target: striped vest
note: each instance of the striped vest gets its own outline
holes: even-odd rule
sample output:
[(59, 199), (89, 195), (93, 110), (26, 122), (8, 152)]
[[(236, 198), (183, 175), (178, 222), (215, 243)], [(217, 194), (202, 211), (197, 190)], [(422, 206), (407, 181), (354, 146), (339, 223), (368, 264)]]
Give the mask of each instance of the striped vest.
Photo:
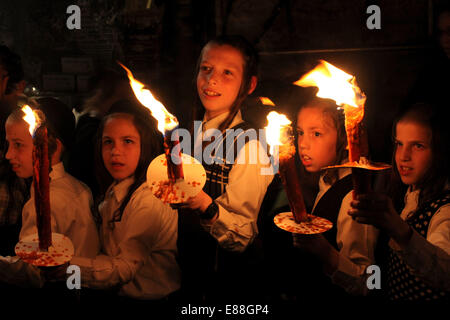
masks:
[(213, 154), (209, 160), (210, 164), (203, 163), (206, 173), (206, 182), (203, 191), (209, 195), (213, 200), (225, 193), (229, 181), (228, 177), (237, 156), (241, 147), (242, 149), (249, 140), (247, 136), (245, 140), (241, 140), (243, 145), (238, 144), (238, 139), (245, 137), (245, 131), (251, 128), (247, 122), (243, 122), (230, 129), (227, 129), (225, 132), (220, 138), (213, 142), (215, 149), (223, 149), (223, 155)]

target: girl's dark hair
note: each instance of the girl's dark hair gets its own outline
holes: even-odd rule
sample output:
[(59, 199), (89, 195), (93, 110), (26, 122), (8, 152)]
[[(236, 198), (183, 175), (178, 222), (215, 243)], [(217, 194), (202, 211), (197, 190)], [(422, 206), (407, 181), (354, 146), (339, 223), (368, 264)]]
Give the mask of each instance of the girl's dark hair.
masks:
[[(344, 160), (348, 158), (347, 137), (345, 127), (345, 116), (343, 110), (339, 109), (333, 100), (313, 97), (310, 101), (303, 105), (298, 111), (294, 121), (295, 129), (295, 145), (298, 149), (298, 143), (297, 122), (298, 114), (302, 109), (307, 108), (317, 108), (321, 110), (332, 122), (337, 131), (336, 152), (336, 163), (331, 165), (336, 165), (341, 164)], [(336, 170), (328, 170), (326, 176), (331, 179), (331, 182), (335, 182), (338, 178)], [(303, 166), (300, 160), (300, 166), (303, 167)], [(300, 150), (297, 150), (297, 154), (298, 154)]]
[[(103, 118), (97, 131), (96, 142), (95, 162), (96, 174), (100, 189), (100, 197), (96, 201), (96, 211), (98, 207), (98, 204), (104, 200), (105, 194), (108, 188), (113, 183), (113, 178), (109, 173), (104, 165), (102, 157), (102, 136), (105, 124), (108, 120), (116, 118), (129, 119), (133, 123), (140, 135), (140, 157), (134, 175), (134, 181), (130, 186), (124, 199), (118, 210), (113, 214), (113, 219), (109, 222), (112, 228), (115, 222), (121, 221), (124, 210), (130, 200), (132, 195), (146, 180), (146, 175), (147, 169), (151, 161), (157, 156), (162, 153), (162, 136), (156, 129), (156, 125), (155, 121), (151, 116), (149, 111), (141, 106), (126, 100), (122, 100), (115, 103), (111, 108), (110, 112)], [(99, 219), (98, 212), (96, 212), (97, 219)]]
[[(438, 198), (446, 188), (449, 178), (449, 145), (448, 141), (449, 135), (448, 125), (442, 109), (440, 111), (439, 106), (429, 103), (419, 102), (401, 110), (395, 119), (393, 127), (393, 140), (396, 136), (396, 127), (399, 122), (404, 121), (412, 121), (430, 128), (432, 133), (431, 142), (432, 161), (428, 170), (421, 181), (418, 182), (417, 186), (420, 190), (417, 209), (407, 219), (411, 219), (427, 205)], [(392, 158), (392, 192), (394, 197), (394, 201), (398, 201), (399, 194), (394, 188), (404, 191), (404, 188), (399, 188), (402, 184), (395, 160), (396, 146), (394, 146), (394, 150)]]
[(258, 77), (259, 56), (252, 44), (243, 37), (238, 35), (223, 35), (209, 41), (203, 48), (196, 65), (194, 83), (195, 96), (196, 104), (193, 110), (193, 120), (199, 120), (204, 113), (204, 109), (197, 92), (196, 80), (199, 72), (203, 54), (203, 52), (207, 46), (213, 45), (222, 46), (228, 45), (236, 49), (241, 53), (244, 60), (244, 64), (243, 77), (240, 89), (238, 95), (231, 108), (230, 113), (226, 119), (219, 125), (219, 130), (224, 131), (230, 124), (240, 109), (250, 90), (252, 77)]

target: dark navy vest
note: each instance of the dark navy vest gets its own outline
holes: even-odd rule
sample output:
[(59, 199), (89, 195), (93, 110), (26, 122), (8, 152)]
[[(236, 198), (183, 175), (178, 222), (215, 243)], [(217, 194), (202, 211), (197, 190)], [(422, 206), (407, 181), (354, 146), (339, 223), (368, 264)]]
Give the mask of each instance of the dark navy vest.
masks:
[[(432, 288), (423, 281), (415, 276), (410, 270), (410, 267), (396, 254), (394, 250), (389, 247), (389, 254), (387, 264), (387, 273), (388, 295), (390, 300), (420, 300), (422, 301), (427, 300), (431, 301), (436, 300), (440, 300), (449, 301), (449, 293)], [(432, 218), (439, 208), (450, 202), (450, 192), (446, 191), (438, 200), (428, 203), (419, 214), (415, 214), (414, 218), (407, 220), (408, 224), (421, 235), (425, 238), (426, 236), (429, 224)]]

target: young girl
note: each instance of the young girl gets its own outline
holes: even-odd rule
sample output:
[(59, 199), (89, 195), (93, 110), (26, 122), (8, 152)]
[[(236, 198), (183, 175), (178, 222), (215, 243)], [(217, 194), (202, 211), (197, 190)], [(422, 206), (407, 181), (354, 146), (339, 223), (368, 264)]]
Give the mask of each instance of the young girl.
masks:
[[(325, 218), (333, 222), (333, 228), (325, 233), (318, 235), (302, 235), (294, 234), (294, 246), (304, 249), (319, 259), (320, 264), (314, 259), (302, 258), (303, 273), (307, 275), (303, 284), (304, 292), (311, 298), (326, 295), (330, 298), (342, 298), (346, 295), (336, 286), (331, 283), (339, 284), (352, 294), (358, 293), (348, 282), (348, 277), (363, 275), (367, 266), (372, 264), (374, 260), (374, 245), (377, 238), (377, 230), (370, 226), (359, 225), (349, 218), (347, 214), (352, 196), (351, 170), (347, 168), (343, 169), (321, 171), (323, 167), (345, 163), (348, 155), (343, 113), (337, 107), (333, 101), (319, 98), (315, 98), (300, 109), (297, 119), (297, 142), (298, 152), (303, 168), (309, 173), (321, 172), (319, 182), (319, 191), (316, 197), (311, 214)], [(320, 274), (322, 267), (329, 278)]]
[[(64, 234), (72, 241), (76, 255), (92, 258), (97, 255), (99, 248), (98, 235), (91, 211), (93, 201), (89, 188), (65, 172), (61, 159), (65, 149), (70, 143), (74, 127), (74, 117), (70, 109), (60, 101), (52, 98), (37, 98), (38, 108), (45, 114), (48, 133), (48, 146), (51, 169), (50, 174), (50, 191), (51, 225), (52, 232)], [(29, 131), (29, 125), (23, 120), (24, 114), (20, 109), (13, 112), (7, 119), (5, 126), (8, 145), (6, 158), (10, 163), (12, 169), (19, 178), (33, 178), (33, 141)], [(17, 261), (17, 257), (10, 257), (10, 264), (5, 264), (0, 267), (0, 273), (4, 272), (8, 276), (0, 277), (6, 281), (9, 276), (14, 284), (19, 280), (27, 281), (31, 283), (21, 283), (28, 286), (33, 282), (38, 286), (42, 284), (38, 269)], [(22, 227), (20, 231), (20, 238), (24, 237), (37, 232), (36, 223), (36, 215), (34, 195), (34, 188), (31, 189), (31, 197), (25, 204), (22, 210)]]
[(119, 295), (134, 299), (145, 300), (160, 300), (179, 289), (180, 273), (176, 260), (177, 222), (177, 213), (153, 196), (146, 183), (146, 171), (152, 159), (161, 153), (162, 142), (157, 139), (157, 133), (149, 125), (152, 121), (148, 113), (136, 111), (138, 107), (132, 107), (125, 111), (111, 113), (103, 119), (99, 129), (97, 144), (98, 154), (97, 171), (104, 198), (99, 207), (101, 222), (100, 236), (102, 245), (101, 254), (91, 259), (75, 256), (70, 263), (81, 267), (82, 286), (98, 289), (117, 289)]
[(445, 116), (439, 114), (434, 106), (421, 103), (414, 105), (400, 116), (394, 127), (395, 147), (393, 165), (394, 179), (408, 186), (404, 201), (404, 207), (400, 215), (396, 212), (392, 201), (388, 196), (376, 193), (361, 195), (351, 203), (352, 208), (348, 213), (357, 222), (375, 226), (388, 235), (389, 240), (387, 265), (381, 270), (387, 270), (387, 289), (390, 300), (448, 300), (450, 289), (450, 218), (449, 161), (448, 129)]
[[(242, 119), (240, 110), (246, 97), (253, 92), (257, 83), (257, 53), (244, 38), (236, 36), (224, 36), (208, 42), (201, 52), (197, 68), (196, 88), (203, 115), (202, 125), (195, 134), (198, 138), (195, 144), (196, 150), (206, 150), (203, 143), (208, 139), (206, 130), (217, 129), (221, 134), (210, 144), (229, 146), (220, 158), (218, 154), (203, 155), (203, 164), (206, 170), (207, 180), (202, 192), (186, 202), (180, 216), (180, 236), (179, 241), (180, 261), (184, 274), (184, 288), (189, 294), (190, 299), (197, 298), (201, 299), (222, 296), (230, 299), (239, 295), (245, 295), (245, 290), (250, 290), (251, 273), (258, 270), (250, 256), (254, 253), (252, 245), (258, 233), (257, 222), (259, 210), (266, 190), (274, 176), (262, 174), (263, 163), (269, 164), (268, 158), (249, 164), (250, 152), (259, 152), (260, 144), (256, 139), (250, 140), (239, 149), (235, 138), (229, 135), (235, 131), (225, 129), (241, 129), (242, 133), (251, 127)], [(233, 152), (236, 157), (226, 156)]]

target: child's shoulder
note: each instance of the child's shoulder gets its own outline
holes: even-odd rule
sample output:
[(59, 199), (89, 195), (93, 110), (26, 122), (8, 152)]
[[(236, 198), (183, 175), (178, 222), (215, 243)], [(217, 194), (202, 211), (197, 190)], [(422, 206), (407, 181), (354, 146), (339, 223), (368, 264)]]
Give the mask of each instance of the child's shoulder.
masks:
[(82, 198), (87, 199), (87, 202), (92, 200), (92, 195), (89, 187), (79, 180), (69, 174), (69, 173), (65, 172), (56, 179), (51, 180), (50, 186), (51, 190), (51, 195), (73, 204), (81, 202), (78, 200)]

